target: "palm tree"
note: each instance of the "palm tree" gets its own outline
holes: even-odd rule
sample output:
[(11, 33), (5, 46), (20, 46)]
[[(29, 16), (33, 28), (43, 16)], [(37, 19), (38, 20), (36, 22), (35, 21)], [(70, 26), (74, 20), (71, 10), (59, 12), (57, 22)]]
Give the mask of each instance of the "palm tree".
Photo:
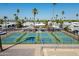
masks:
[(14, 13), (15, 19), (16, 20), (18, 20), (19, 19), (18, 14), (19, 16), (20, 10), (18, 8), (15, 14)]
[(5, 21), (8, 17), (6, 16), (4, 16)]
[(55, 10), (54, 11), (55, 7), (56, 3), (53, 3), (53, 16), (54, 18)]
[(67, 17), (64, 17), (64, 21), (66, 18)]
[(30, 19), (31, 21), (31, 16)]
[(58, 14), (56, 14), (56, 21), (58, 17)]
[(64, 21), (64, 16), (65, 12), (63, 10), (62, 12), (62, 16), (61, 27), (63, 26), (63, 21), (64, 23), (63, 19)]
[(79, 17), (78, 13), (76, 15), (78, 21), (78, 15)]
[(17, 18), (17, 14), (13, 14), (15, 18), (15, 21), (19, 20)]
[(17, 15), (18, 14), (14, 14), (16, 22), (18, 19), (19, 19)]
[(64, 16), (63, 15), (64, 15), (64, 11), (62, 11), (62, 18), (62, 20)]
[[(5, 27), (6, 29), (6, 24), (7, 20), (5, 20), (9, 17), (5, 16), (3, 17), (5, 21)], [(6, 31), (7, 33), (7, 30)]]
[(14, 14), (16, 22), (16, 24), (17, 28), (23, 27), (22, 26), (22, 25), (21, 21), (17, 20), (19, 19), (18, 15), (20, 11), (18, 8), (15, 14)]
[(6, 21), (8, 20), (5, 20), (9, 17), (5, 16), (4, 15), (5, 25), (6, 27)]
[(19, 14), (20, 10), (18, 8), (17, 11), (17, 16)]
[(18, 8), (16, 12), (17, 12), (16, 18), (18, 21), (19, 17), (20, 16), (18, 16), (20, 12), (20, 10)]
[(16, 14), (13, 15), (16, 16)]
[(24, 18), (25, 22), (27, 19), (25, 16)]
[[(33, 8), (32, 12), (34, 17), (34, 21), (37, 13), (38, 15), (38, 10), (35, 8)], [(34, 24), (35, 24), (35, 23), (34, 22)]]
[(62, 11), (62, 19), (60, 21), (60, 28), (63, 28), (63, 23), (64, 15), (64, 11)]
[(25, 17), (24, 19), (26, 20), (28, 18)]

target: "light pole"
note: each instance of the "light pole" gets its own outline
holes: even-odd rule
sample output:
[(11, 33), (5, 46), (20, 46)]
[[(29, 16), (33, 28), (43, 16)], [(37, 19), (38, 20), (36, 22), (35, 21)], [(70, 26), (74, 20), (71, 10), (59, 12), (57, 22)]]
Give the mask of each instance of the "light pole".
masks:
[(3, 51), (2, 44), (1, 35), (3, 35), (7, 33), (5, 32), (1, 32), (0, 30), (0, 50)]

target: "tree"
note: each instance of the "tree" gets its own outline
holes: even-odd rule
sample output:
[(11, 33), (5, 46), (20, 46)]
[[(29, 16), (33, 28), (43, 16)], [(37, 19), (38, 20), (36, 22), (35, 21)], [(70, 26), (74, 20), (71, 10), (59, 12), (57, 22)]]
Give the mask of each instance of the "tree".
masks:
[(63, 14), (64, 16), (64, 11), (62, 11), (62, 20), (64, 17)]
[(9, 17), (5, 16), (3, 17), (5, 21), (5, 28), (6, 26), (6, 21), (8, 20), (5, 20)]
[(66, 20), (66, 17), (64, 17), (64, 20)]
[(56, 3), (53, 3), (53, 16), (54, 18), (55, 10), (54, 11), (55, 7)]
[(55, 20), (58, 25), (59, 21), (60, 20)]
[(23, 18), (21, 21), (22, 25), (25, 21)]
[(4, 20), (3, 22), (3, 19), (0, 19), (0, 24), (3, 24)]
[(78, 15), (79, 17), (78, 13), (76, 15), (78, 21)]
[(16, 15), (15, 20), (18, 21), (19, 17), (17, 16)]
[(67, 26), (63, 29), (66, 31), (69, 31), (69, 26)]
[(16, 18), (18, 21), (19, 17), (20, 16), (18, 16), (20, 12), (20, 10), (18, 8), (16, 12), (17, 12)]
[(4, 15), (4, 19), (7, 19), (9, 17), (5, 16)]
[(30, 19), (31, 21), (31, 16)]
[(20, 10), (18, 8), (15, 14), (14, 13), (15, 19), (16, 20), (20, 19), (19, 18), (18, 15), (20, 12)]
[(16, 14), (13, 15), (16, 16)]
[(22, 22), (20, 21), (16, 21), (16, 24), (17, 28), (21, 28), (22, 26)]
[(28, 18), (25, 17), (24, 19), (26, 20)]
[(18, 14), (14, 14), (16, 22), (18, 19), (19, 19), (17, 15)]
[(17, 9), (15, 14), (14, 14), (16, 22), (17, 29), (18, 28), (22, 27), (22, 24), (20, 20), (19, 21), (19, 16), (18, 16), (20, 12), (20, 11), (21, 10)]
[(19, 11), (21, 10), (17, 9), (17, 15), (21, 12)]
[(60, 28), (63, 28), (63, 24), (64, 20), (60, 20)]
[(58, 17), (58, 14), (56, 14), (56, 21)]
[(63, 24), (64, 20), (63, 22), (64, 15), (64, 11), (62, 11), (62, 19), (60, 21), (60, 28), (63, 28)]
[[(9, 17), (5, 16), (3, 17), (5, 21), (5, 29), (6, 27), (7, 20), (5, 20)], [(7, 30), (6, 28), (6, 32), (7, 34)]]
[(35, 8), (33, 8), (32, 12), (34, 17), (34, 21), (37, 13), (38, 15), (38, 10)]
[(50, 27), (48, 25), (48, 21), (44, 21), (45, 23), (45, 28), (46, 28)]

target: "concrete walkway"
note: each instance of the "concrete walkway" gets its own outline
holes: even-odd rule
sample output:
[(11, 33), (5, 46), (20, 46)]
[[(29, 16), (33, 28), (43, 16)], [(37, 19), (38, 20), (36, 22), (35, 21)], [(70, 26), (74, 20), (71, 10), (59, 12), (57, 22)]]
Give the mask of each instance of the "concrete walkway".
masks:
[(20, 44), (16, 45), (3, 45), (3, 48), (7, 50), (4, 50), (6, 51), (0, 52), (0, 56), (79, 56), (79, 45), (67, 45), (59, 44), (61, 45), (55, 44)]
[(66, 49), (59, 48), (55, 49), (53, 48), (43, 48), (43, 49), (44, 56), (79, 56), (79, 49), (74, 49), (64, 48)]

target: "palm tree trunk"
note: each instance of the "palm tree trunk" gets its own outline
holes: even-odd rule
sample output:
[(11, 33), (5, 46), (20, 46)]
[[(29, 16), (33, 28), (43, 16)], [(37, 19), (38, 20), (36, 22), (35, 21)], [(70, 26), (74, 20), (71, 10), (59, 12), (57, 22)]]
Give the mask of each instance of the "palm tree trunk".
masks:
[(3, 51), (1, 39), (1, 35), (0, 38), (0, 50)]
[(34, 27), (35, 25), (35, 13), (34, 15)]
[(7, 27), (6, 24), (7, 26), (6, 22), (6, 18), (5, 21), (5, 28), (6, 30), (5, 30), (7, 34)]
[(54, 18), (54, 6), (53, 8), (53, 20)]
[(77, 19), (78, 21), (78, 16)]

